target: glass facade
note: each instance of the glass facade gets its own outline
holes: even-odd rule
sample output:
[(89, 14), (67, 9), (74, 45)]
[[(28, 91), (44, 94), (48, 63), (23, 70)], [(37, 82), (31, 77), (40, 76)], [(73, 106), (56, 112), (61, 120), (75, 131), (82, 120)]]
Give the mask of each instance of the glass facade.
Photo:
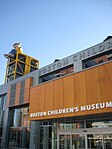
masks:
[(58, 138), (57, 149), (111, 149), (112, 147), (112, 121), (107, 118), (108, 119), (99, 119), (87, 120), (70, 122), (66, 121), (59, 123), (58, 124)]
[(27, 106), (26, 108), (22, 108), (14, 109), (13, 112), (13, 117), (11, 126), (10, 130), (10, 134), (9, 147), (18, 147), (25, 148), (29, 148), (30, 136), (30, 122), (28, 120), (28, 112), (29, 108)]
[(2, 134), (3, 128), (3, 121), (5, 108), (6, 102), (6, 94), (2, 95), (0, 97), (0, 145), (1, 143)]
[(39, 84), (45, 82), (55, 79), (61, 77), (65, 75), (67, 75), (74, 72), (73, 64), (71, 65), (70, 65), (61, 69), (58, 70), (54, 72), (50, 73), (47, 75), (46, 75), (39, 77)]
[(83, 61), (82, 65), (83, 63), (83, 69), (92, 67), (93, 66), (104, 63), (104, 62), (111, 61), (112, 59), (112, 50), (111, 50), (107, 52), (105, 52), (102, 54), (97, 55), (94, 57), (84, 60)]
[[(58, 141), (59, 141), (60, 147), (60, 149), (69, 149), (69, 148), (71, 141), (75, 148), (75, 142), (79, 141), (81, 145), (76, 145), (80, 147), (85, 145), (84, 139), (85, 141), (85, 139), (83, 135), (77, 135), (73, 134), (71, 137), (70, 134), (64, 135), (60, 135), (58, 140), (57, 135), (58, 137), (58, 131), (61, 130), (77, 129), (84, 128), (84, 121), (73, 122), (69, 123), (71, 122), (55, 122), (52, 121), (48, 122), (41, 122), (40, 127), (40, 146), (38, 146), (42, 149), (46, 148), (45, 147), (45, 143), (46, 145), (49, 149), (57, 149), (57, 147)], [(72, 141), (71, 139), (72, 137)]]
[(13, 128), (11, 127), (10, 137), (9, 146), (12, 147), (28, 148), (29, 148), (30, 136), (30, 128), (28, 127), (19, 127)]
[[(103, 120), (104, 119), (82, 120), (68, 119), (70, 118), (67, 119), (63, 121), (57, 121), (59, 120), (47, 122), (41, 121), (39, 128), (40, 128), (40, 141), (38, 140), (40, 145), (38, 146), (42, 149), (47, 149), (45, 148), (54, 149), (110, 149), (112, 146), (112, 131), (108, 132), (104, 130), (110, 128), (111, 130), (112, 125), (112, 121), (107, 119)], [(93, 129), (95, 130), (92, 130)]]
[(86, 127), (89, 128), (107, 128), (112, 127), (112, 121), (107, 120), (103, 121), (102, 120), (100, 121), (87, 121), (86, 123)]
[(57, 123), (55, 123), (49, 122), (51, 123), (47, 122), (42, 122), (40, 126), (40, 148), (44, 149), (46, 145), (49, 149), (53, 148), (51, 149), (57, 149)]
[(84, 128), (84, 121), (78, 121), (80, 122), (76, 121), (78, 122), (73, 122), (69, 123), (71, 122), (65, 122), (67, 123), (63, 122), (65, 123), (59, 123), (59, 129), (75, 129)]
[(107, 134), (109, 133), (105, 134), (101, 134), (95, 133), (97, 134), (87, 134), (87, 138), (88, 146), (89, 149), (111, 149), (112, 147), (112, 134)]
[(63, 134), (59, 135), (59, 149), (85, 149), (85, 136), (82, 134)]
[(27, 106), (26, 108), (22, 108), (14, 109), (13, 111), (14, 117), (13, 115), (13, 120), (12, 127), (26, 126), (30, 126), (30, 121), (28, 121), (28, 113), (29, 109)]

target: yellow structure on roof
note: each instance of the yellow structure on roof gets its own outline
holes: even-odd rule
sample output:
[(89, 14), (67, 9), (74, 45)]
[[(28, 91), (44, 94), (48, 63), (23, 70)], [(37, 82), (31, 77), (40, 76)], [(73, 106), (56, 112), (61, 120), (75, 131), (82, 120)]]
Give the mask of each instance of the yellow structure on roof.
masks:
[(7, 83), (26, 74), (27, 74), (39, 68), (39, 60), (33, 58), (27, 55), (22, 53), (22, 49), (20, 45), (20, 43), (16, 43), (12, 46), (15, 48), (11, 50), (8, 54), (4, 54), (4, 56), (8, 59), (7, 61), (6, 72), (5, 79), (5, 83)]

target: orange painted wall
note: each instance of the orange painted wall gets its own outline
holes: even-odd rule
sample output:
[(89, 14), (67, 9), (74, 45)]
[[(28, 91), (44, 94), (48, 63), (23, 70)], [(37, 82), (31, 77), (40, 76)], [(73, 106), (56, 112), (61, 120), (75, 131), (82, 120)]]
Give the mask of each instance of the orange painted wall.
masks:
[(110, 63), (105, 64), (74, 74), (67, 76), (41, 84), (41, 85), (34, 87), (31, 88), (30, 103), (30, 113), (46, 112), (50, 110), (56, 110), (74, 107), (78, 107), (79, 111), (77, 112), (65, 113), (49, 115), (30, 117), (30, 120), (36, 120), (53, 118), (57, 118), (84, 115), (93, 114), (105, 112), (110, 112), (112, 111), (112, 107), (106, 108), (102, 108), (90, 110), (81, 111), (81, 106), (90, 105), (99, 103), (108, 102), (112, 101), (112, 62), (108, 62)]
[[(57, 79), (59, 80), (55, 80), (53, 83), (54, 87), (53, 85), (54, 89), (53, 87), (54, 91), (53, 89), (54, 96), (53, 103), (53, 109), (63, 109), (63, 105), (64, 107), (63, 102), (64, 104), (63, 97), (64, 93), (63, 92), (63, 79)], [(63, 114), (59, 114), (61, 115), (54, 115), (54, 119), (55, 118), (62, 116), (63, 118)]]
[(24, 95), (24, 103), (29, 103), (30, 93), (30, 88), (32, 84), (32, 80), (33, 82), (32, 78), (27, 78), (25, 81)]
[[(112, 101), (112, 63), (108, 63), (108, 64), (100, 66), (98, 70), (99, 70), (99, 76), (100, 82), (100, 86), (101, 100), (103, 102), (108, 101), (106, 100)], [(111, 112), (112, 110), (112, 109), (108, 108), (109, 109), (102, 109), (103, 112)]]
[[(85, 76), (85, 72), (80, 72), (82, 73), (78, 73), (74, 74), (74, 106), (78, 107), (84, 105), (88, 104), (87, 103), (87, 96), (86, 89), (85, 85), (86, 87)], [(87, 111), (83, 111), (83, 112), (80, 111), (80, 115), (84, 115), (87, 114)], [(76, 112), (75, 115), (79, 115), (79, 113)]]
[[(63, 79), (63, 108), (66, 108), (73, 107), (74, 103), (74, 88), (73, 75), (68, 76), (61, 79)], [(63, 115), (65, 117), (70, 116), (74, 116), (74, 113), (68, 113), (70, 114), (67, 113)]]
[(10, 99), (11, 87), (10, 85), (8, 88), (7, 101), (6, 106), (9, 107)]

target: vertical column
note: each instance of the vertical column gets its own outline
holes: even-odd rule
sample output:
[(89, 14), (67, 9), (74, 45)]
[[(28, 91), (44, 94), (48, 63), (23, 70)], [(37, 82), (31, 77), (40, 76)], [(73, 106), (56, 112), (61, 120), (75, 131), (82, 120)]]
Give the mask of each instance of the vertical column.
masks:
[(76, 61), (74, 64), (74, 72), (77, 72), (82, 71), (82, 60), (78, 60), (80, 61)]
[(40, 149), (40, 122), (38, 121), (32, 121), (31, 123), (31, 127), (30, 140), (30, 149)]
[(4, 125), (3, 130), (3, 134), (2, 132), (3, 135), (2, 136), (1, 147), (4, 148), (9, 146), (10, 133), (10, 129), (11, 123), (13, 116), (13, 112), (11, 109), (10, 111), (8, 107), (7, 109), (6, 107), (4, 116), (4, 120), (3, 127)]
[(27, 140), (25, 139), (27, 139), (26, 135), (27, 136), (26, 132), (27, 134), (26, 128), (23, 128), (22, 131), (22, 146), (24, 149), (27, 145), (26, 146)]
[(44, 136), (43, 140), (44, 144), (43, 142), (43, 149), (49, 149), (49, 127), (46, 127), (45, 125), (44, 130), (44, 134), (43, 138)]
[(87, 137), (87, 133), (84, 133), (85, 137), (85, 149), (88, 149), (88, 145), (87, 140), (88, 142)]
[(59, 149), (59, 132), (57, 130), (57, 149)]
[(39, 77), (37, 76), (33, 78), (33, 86), (35, 86), (39, 84)]

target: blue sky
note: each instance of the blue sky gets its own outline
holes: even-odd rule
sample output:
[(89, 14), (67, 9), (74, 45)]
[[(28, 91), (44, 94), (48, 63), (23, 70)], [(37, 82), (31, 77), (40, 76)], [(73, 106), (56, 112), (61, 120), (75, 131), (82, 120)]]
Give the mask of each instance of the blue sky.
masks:
[(101, 42), (109, 35), (112, 35), (112, 0), (0, 0), (0, 69), (0, 84), (3, 84), (4, 80), (5, 73), (6, 67), (6, 60), (3, 56), (4, 53), (8, 53), (12, 48), (13, 43), (21, 41), (24, 53), (40, 60), (40, 67), (42, 67), (53, 62), (56, 58), (60, 59), (70, 55)]

